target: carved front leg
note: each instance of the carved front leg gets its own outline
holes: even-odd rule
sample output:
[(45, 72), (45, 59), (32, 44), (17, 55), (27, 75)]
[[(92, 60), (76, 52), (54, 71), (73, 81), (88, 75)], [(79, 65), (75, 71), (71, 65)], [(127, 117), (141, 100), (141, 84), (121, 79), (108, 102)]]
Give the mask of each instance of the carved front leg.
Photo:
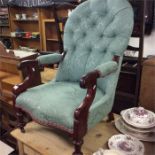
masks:
[(81, 153), (81, 149), (83, 142), (83, 140), (81, 139), (79, 140), (74, 140), (73, 142), (75, 149), (72, 155), (83, 155), (82, 151)]
[(24, 127), (25, 125), (24, 118), (24, 114), (21, 109), (17, 108), (16, 111), (17, 120), (18, 122), (17, 127), (20, 128), (21, 132), (24, 133), (25, 133)]

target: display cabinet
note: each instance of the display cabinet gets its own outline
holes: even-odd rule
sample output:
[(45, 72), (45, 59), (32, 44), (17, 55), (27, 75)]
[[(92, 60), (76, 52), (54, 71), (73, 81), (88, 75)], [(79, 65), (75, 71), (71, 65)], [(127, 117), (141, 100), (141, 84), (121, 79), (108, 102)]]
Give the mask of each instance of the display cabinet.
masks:
[(40, 12), (39, 8), (33, 8), (9, 7), (10, 22), (11, 30), (11, 36), (13, 43), (14, 49), (18, 49), (20, 45), (21, 46), (24, 46), (38, 50), (42, 50), (42, 42), (41, 33), (42, 33), (41, 29), (41, 25)]
[(62, 6), (64, 7), (55, 6), (51, 8), (46, 9), (45, 11), (44, 7), (41, 12), (42, 23), (43, 33), (42, 31), (43, 39), (43, 50), (45, 51), (60, 52), (60, 54), (63, 50), (63, 32), (65, 23), (68, 17), (68, 13), (77, 6), (75, 5), (68, 5), (66, 6)]
[(10, 31), (10, 26), (9, 22), (8, 9), (5, 7), (1, 8), (0, 9), (0, 41), (2, 41), (7, 48), (11, 48), (11, 44)]
[(132, 35), (132, 39), (135, 38), (138, 40), (138, 44), (137, 46), (129, 45), (127, 49), (128, 51), (133, 52), (131, 53), (137, 52), (137, 56), (136, 57), (130, 56), (124, 56), (122, 66), (120, 75), (118, 83), (117, 88), (115, 99), (115, 102), (113, 110), (114, 111), (118, 113), (122, 110), (136, 106), (138, 106), (139, 93), (140, 87), (141, 75), (143, 56), (144, 37), (145, 27), (145, 22), (146, 18), (145, 13), (145, 0), (138, 1), (134, 0), (130, 0), (131, 5), (133, 6), (134, 14), (134, 27)]

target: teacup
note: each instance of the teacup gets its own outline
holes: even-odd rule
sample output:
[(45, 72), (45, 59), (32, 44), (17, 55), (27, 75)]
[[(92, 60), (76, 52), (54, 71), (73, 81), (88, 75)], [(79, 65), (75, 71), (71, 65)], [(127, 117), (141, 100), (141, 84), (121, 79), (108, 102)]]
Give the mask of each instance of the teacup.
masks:
[(15, 16), (17, 20), (20, 20), (21, 18), (21, 14), (16, 14)]
[(27, 18), (27, 14), (22, 13), (24, 14), (21, 15), (23, 20), (26, 20)]

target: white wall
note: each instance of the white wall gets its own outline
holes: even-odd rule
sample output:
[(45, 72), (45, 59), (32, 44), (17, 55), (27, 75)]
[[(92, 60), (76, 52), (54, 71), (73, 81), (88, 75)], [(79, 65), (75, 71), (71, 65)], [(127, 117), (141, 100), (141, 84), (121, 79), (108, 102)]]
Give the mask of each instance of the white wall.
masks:
[[(151, 35), (145, 35), (144, 40), (144, 48), (143, 57), (147, 57), (149, 55), (155, 55), (155, 18), (154, 20), (154, 27), (152, 32)], [(133, 38), (132, 39), (131, 37), (130, 42), (129, 44), (134, 46), (137, 47), (138, 47), (139, 41), (139, 39)], [(138, 52), (137, 54), (136, 52), (134, 56), (137, 56)]]
[(154, 29), (150, 36), (145, 36), (144, 41), (144, 57), (146, 57), (148, 55), (155, 55), (155, 26)]
[[(147, 57), (149, 55), (155, 55), (155, 14), (154, 16), (154, 27), (152, 32), (151, 35), (147, 36), (149, 35), (145, 35), (144, 42), (144, 48), (143, 57)], [(129, 44), (134, 46), (137, 47), (139, 43), (139, 40), (134, 38), (132, 38), (131, 37), (130, 42)], [(132, 56), (137, 56), (138, 53), (136, 53)]]

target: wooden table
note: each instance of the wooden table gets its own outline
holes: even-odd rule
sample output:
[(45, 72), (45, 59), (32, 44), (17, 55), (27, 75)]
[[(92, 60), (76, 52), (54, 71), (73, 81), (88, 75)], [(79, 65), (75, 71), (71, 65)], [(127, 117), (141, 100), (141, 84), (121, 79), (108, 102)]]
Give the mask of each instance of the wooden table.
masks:
[[(71, 155), (73, 151), (73, 146), (70, 139), (66, 136), (60, 132), (56, 131), (57, 130), (47, 128), (33, 122), (31, 122), (27, 124), (26, 129), (26, 133), (21, 133), (19, 129), (17, 129), (11, 132), (11, 135), (17, 139), (18, 141), (18, 145), (20, 153), (20, 155), (25, 155), (23, 154), (32, 155)], [(104, 121), (101, 121), (103, 122), (97, 124), (94, 128), (90, 129), (84, 140), (84, 144), (82, 149), (84, 153), (84, 155), (92, 155), (92, 153), (98, 150), (98, 148), (102, 147), (106, 149), (108, 148), (107, 143), (108, 139), (113, 135), (115, 134), (119, 134), (114, 125), (114, 122), (110, 122), (108, 123)], [(145, 155), (155, 155), (155, 143), (150, 143), (144, 142), (145, 148)]]

